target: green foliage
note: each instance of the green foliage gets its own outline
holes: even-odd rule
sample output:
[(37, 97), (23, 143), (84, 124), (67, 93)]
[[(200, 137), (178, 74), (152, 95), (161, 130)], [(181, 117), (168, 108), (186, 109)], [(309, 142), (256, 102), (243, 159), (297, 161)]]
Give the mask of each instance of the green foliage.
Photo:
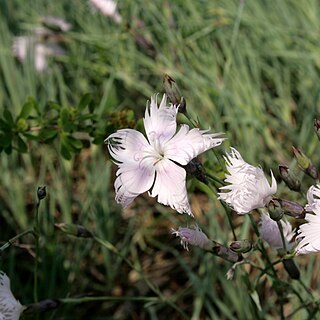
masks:
[[(297, 170), (291, 149), (292, 145), (302, 148), (315, 164), (319, 164), (318, 141), (313, 132), (312, 121), (319, 113), (319, 6), (317, 1), (196, 1), (192, 0), (180, 1), (117, 1), (123, 20), (122, 25), (91, 11), (86, 1), (66, 0), (55, 2), (40, 0), (29, 1), (12, 0), (0, 2), (0, 205), (1, 239), (3, 243), (33, 225), (34, 217), (35, 191), (38, 185), (48, 185), (48, 196), (40, 208), (40, 227), (39, 298), (63, 298), (88, 293), (129, 299), (67, 306), (43, 315), (40, 319), (99, 319), (142, 318), (159, 319), (170, 318), (215, 319), (268, 319), (279, 317), (280, 296), (289, 314), (300, 303), (291, 291), (280, 290), (283, 282), (265, 274), (254, 287), (249, 278), (255, 271), (238, 268), (233, 282), (224, 277), (231, 264), (195, 249), (185, 253), (175, 239), (168, 237), (168, 229), (185, 223), (185, 218), (157, 204), (147, 196), (138, 197), (132, 207), (124, 212), (115, 204), (113, 184), (114, 171), (102, 141), (111, 133), (121, 128), (140, 128), (145, 105), (151, 94), (163, 91), (162, 78), (166, 73), (174, 78), (187, 102), (187, 110), (193, 119), (200, 119), (201, 125), (215, 132), (225, 132), (228, 139), (216, 153), (207, 153), (202, 160), (207, 173), (223, 178), (221, 155), (231, 145), (239, 149), (247, 161), (255, 165), (261, 164), (266, 171), (272, 168), (278, 180), (277, 169), (279, 162)], [(58, 43), (65, 51), (65, 55), (49, 56), (47, 70), (36, 72), (32, 53), (23, 64), (11, 52), (15, 36), (32, 35), (46, 15), (62, 16), (72, 24), (72, 31), (59, 34)], [(13, 291), (22, 303), (32, 303), (33, 288), (34, 241), (30, 235), (3, 253), (0, 266), (10, 275)], [(190, 179), (188, 186), (192, 203), (202, 209), (197, 211), (198, 222), (207, 234), (225, 244), (232, 239), (224, 209), (207, 186)], [(56, 222), (76, 223), (83, 225), (114, 245), (122, 254), (116, 254), (90, 240), (69, 238), (53, 229)], [(315, 291), (319, 290), (318, 256), (298, 259), (303, 281)], [(158, 303), (129, 300), (132, 297), (154, 296), (154, 292), (146, 285), (144, 278), (151, 279), (165, 297), (170, 297), (171, 305), (159, 298)], [(256, 239), (249, 220), (234, 217), (238, 237)], [(295, 313), (298, 319), (308, 318), (307, 308), (318, 310), (305, 291), (301, 297), (310, 304)], [(315, 181), (303, 176), (302, 193)], [(279, 186), (279, 195), (288, 197), (289, 191), (282, 182)], [(123, 256), (127, 257), (142, 274), (125, 264)], [(290, 282), (287, 274), (279, 267), (280, 275)], [(299, 283), (292, 283), (292, 288), (300, 291)], [(303, 201), (298, 193), (293, 200)]]

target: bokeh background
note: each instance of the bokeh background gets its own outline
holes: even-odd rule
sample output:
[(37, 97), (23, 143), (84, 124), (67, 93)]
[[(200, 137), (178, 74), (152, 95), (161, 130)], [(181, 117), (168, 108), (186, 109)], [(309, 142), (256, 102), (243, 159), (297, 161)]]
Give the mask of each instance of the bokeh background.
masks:
[[(33, 97), (44, 114), (49, 109), (48, 100), (63, 106), (76, 106), (84, 94), (92, 94), (99, 128), (110, 134), (107, 124), (114, 121), (114, 128), (125, 127), (129, 116), (131, 124), (139, 121), (152, 94), (163, 93), (163, 75), (168, 74), (174, 78), (186, 100), (189, 115), (214, 132), (224, 132), (228, 139), (213, 153), (204, 154), (201, 159), (208, 172), (223, 177), (218, 159), (232, 145), (239, 150), (247, 162), (261, 166), (267, 173), (272, 169), (279, 183), (278, 195), (305, 204), (305, 199), (287, 189), (279, 177), (278, 164), (289, 165), (302, 181), (303, 193), (314, 181), (302, 174), (293, 159), (291, 146), (301, 147), (319, 168), (319, 143), (313, 128), (313, 122), (319, 112), (320, 74), (320, 2), (315, 0), (253, 1), (200, 1), (186, 0), (168, 1), (118, 0), (118, 16), (105, 16), (84, 0), (45, 1), (41, 0), (0, 0), (0, 114), (7, 110), (17, 117), (28, 97)], [(39, 290), (39, 299), (73, 297), (89, 294), (120, 297), (115, 301), (68, 305), (42, 315), (40, 319), (277, 319), (278, 296), (267, 278), (261, 280), (257, 288), (252, 285), (256, 270), (240, 268), (232, 282), (224, 277), (231, 264), (196, 248), (185, 252), (169, 229), (192, 224), (193, 220), (158, 204), (146, 195), (139, 196), (126, 211), (115, 203), (113, 185), (115, 170), (103, 143), (93, 144), (91, 140), (86, 139), (81, 150), (68, 161), (62, 158), (58, 143), (45, 144), (29, 140), (27, 152), (0, 153), (0, 239), (2, 243), (33, 225), (37, 185), (47, 185), (48, 195), (40, 207), (42, 233)], [(1, 267), (11, 278), (12, 290), (23, 304), (33, 303), (34, 240), (27, 236), (5, 251), (0, 260)], [(197, 222), (210, 237), (225, 245), (233, 239), (223, 207), (214, 194), (208, 195), (193, 178), (188, 179), (189, 195)], [(141, 271), (144, 277), (126, 264), (122, 258), (90, 240), (68, 237), (54, 229), (53, 224), (61, 222), (78, 223), (92, 230), (101, 238), (109, 241)], [(319, 259), (313, 255), (296, 259), (305, 284), (317, 292)], [(130, 297), (155, 296), (145, 283), (144, 276), (153, 282), (172, 304), (130, 301)], [(43, 31), (48, 15), (63, 18), (71, 25), (67, 30), (47, 34)], [(255, 239), (249, 218), (233, 216), (239, 238)], [(289, 293), (284, 307), (288, 314), (294, 310), (296, 301)], [(25, 41), (29, 44), (25, 54), (19, 45)], [(296, 319), (302, 319), (307, 315), (302, 308)], [(42, 60), (35, 62), (40, 51)], [(289, 276), (279, 269), (285, 279)]]

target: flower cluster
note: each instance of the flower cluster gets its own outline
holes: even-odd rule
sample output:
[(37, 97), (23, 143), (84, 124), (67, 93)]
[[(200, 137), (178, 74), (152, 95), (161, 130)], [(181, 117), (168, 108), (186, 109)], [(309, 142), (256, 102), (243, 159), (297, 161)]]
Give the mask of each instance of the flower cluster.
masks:
[[(179, 105), (167, 104), (167, 97), (165, 93), (158, 105), (157, 95), (151, 96), (151, 102), (147, 104), (143, 121), (146, 136), (134, 129), (121, 129), (110, 135), (105, 139), (109, 152), (118, 168), (114, 185), (116, 194), (115, 198), (124, 208), (131, 204), (136, 197), (143, 193), (148, 192), (149, 196), (156, 197), (158, 202), (168, 206), (180, 213), (186, 213), (193, 217), (193, 213), (188, 198), (186, 184), (186, 170), (198, 155), (208, 150), (218, 146), (223, 142), (222, 133), (208, 133), (208, 130), (202, 130), (182, 124), (177, 131), (177, 114), (179, 110)], [(275, 250), (293, 251), (294, 247), (297, 254), (302, 254), (320, 251), (320, 239), (317, 234), (320, 229), (320, 186), (312, 186), (307, 194), (308, 203), (304, 208), (299, 205), (299, 217), (307, 211), (306, 219), (307, 223), (301, 226), (298, 232), (296, 248), (292, 243), (295, 234), (289, 222), (282, 219), (283, 213), (290, 208), (298, 207), (292, 202), (273, 198), (277, 191), (277, 183), (272, 171), (270, 184), (261, 167), (256, 167), (246, 162), (235, 148), (231, 148), (230, 152), (224, 156), (227, 172), (224, 182), (218, 193), (218, 199), (222, 200), (239, 215), (249, 214), (254, 210), (260, 209), (267, 210), (269, 206), (270, 214), (261, 214), (259, 226), (260, 236)], [(188, 250), (188, 244), (205, 249), (212, 247), (212, 243), (197, 225), (193, 228), (186, 228), (180, 227), (176, 230), (172, 229), (172, 233), (179, 237), (184, 248)], [(285, 172), (288, 179), (289, 170)]]

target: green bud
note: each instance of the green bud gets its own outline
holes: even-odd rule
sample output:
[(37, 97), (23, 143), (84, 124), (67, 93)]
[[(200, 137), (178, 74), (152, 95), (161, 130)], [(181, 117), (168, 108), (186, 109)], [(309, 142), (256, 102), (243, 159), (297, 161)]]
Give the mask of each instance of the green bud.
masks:
[(268, 209), (271, 220), (272, 219), (275, 221), (279, 221), (283, 217), (284, 211), (281, 206), (280, 202), (278, 200), (274, 199), (273, 199), (269, 202), (268, 207)]
[(300, 278), (300, 272), (293, 259), (284, 259), (283, 262), (284, 267), (287, 272), (292, 279), (299, 280)]
[(93, 234), (87, 229), (81, 225), (72, 224), (64, 223), (58, 223), (60, 224), (55, 224), (55, 227), (61, 231), (69, 235), (72, 235), (76, 237), (91, 238), (93, 238)]
[(318, 171), (314, 164), (311, 161), (300, 149), (293, 147), (292, 147), (294, 155), (299, 165), (304, 172), (314, 179), (317, 179), (318, 177)]
[(298, 219), (302, 219), (304, 218), (306, 213), (304, 207), (301, 205), (295, 202), (287, 200), (277, 198), (276, 200), (280, 203), (281, 206), (284, 211), (284, 213), (290, 216)]
[(230, 243), (229, 248), (233, 251), (240, 253), (244, 253), (249, 252), (252, 248), (252, 242), (249, 240), (240, 240), (238, 241), (234, 241)]
[(26, 308), (23, 312), (23, 314), (32, 314), (45, 312), (51, 310), (56, 309), (61, 305), (61, 301), (57, 299), (48, 299), (33, 303), (25, 306)]
[(26, 120), (21, 118), (19, 119), (18, 119), (16, 124), (16, 128), (18, 132), (24, 132), (28, 130), (29, 126)]
[(216, 255), (226, 260), (234, 263), (242, 260), (243, 258), (241, 255), (241, 254), (235, 252), (229, 248), (222, 245), (216, 242), (215, 243), (211, 252)]
[(37, 190), (37, 196), (39, 201), (45, 198), (46, 196), (46, 186), (41, 186), (43, 187), (38, 187)]
[(206, 176), (205, 171), (203, 166), (198, 158), (195, 158), (191, 160), (187, 165), (183, 166), (187, 173), (193, 176), (200, 181), (206, 184), (208, 184), (208, 180)]
[(291, 190), (299, 192), (300, 190), (300, 181), (293, 176), (290, 171), (289, 167), (284, 165), (279, 165), (279, 172), (282, 179), (285, 183)]
[(174, 79), (172, 78), (167, 74), (165, 74), (163, 79), (164, 87), (166, 94), (168, 95), (169, 99), (173, 105), (179, 105), (179, 112), (185, 113), (186, 109), (186, 102), (184, 98), (182, 97), (179, 89)]

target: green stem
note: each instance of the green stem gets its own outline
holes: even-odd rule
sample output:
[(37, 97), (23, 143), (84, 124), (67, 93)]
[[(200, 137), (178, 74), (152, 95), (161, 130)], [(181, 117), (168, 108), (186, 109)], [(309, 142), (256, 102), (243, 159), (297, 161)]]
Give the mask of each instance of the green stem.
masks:
[(286, 251), (284, 252), (287, 252), (286, 241), (283, 233), (283, 229), (282, 225), (280, 221), (276, 221), (281, 237), (282, 242), (284, 250)]
[(29, 229), (23, 232), (8, 240), (5, 244), (0, 247), (0, 252), (2, 252), (6, 249), (12, 245), (13, 245), (14, 242), (20, 238), (30, 233), (34, 235), (34, 231), (33, 228), (31, 229)]
[(90, 296), (90, 297), (73, 298), (69, 298), (59, 299), (60, 302), (65, 303), (83, 303), (97, 301), (135, 301), (156, 302), (162, 302), (162, 300), (157, 297), (145, 297), (141, 296), (137, 297), (127, 296), (118, 296), (120, 297), (114, 296), (99, 296), (95, 297)]
[(159, 299), (163, 302), (167, 303), (169, 305), (183, 316), (183, 318), (188, 319), (188, 316), (184, 313), (185, 312), (181, 309), (171, 301), (165, 298), (165, 297), (159, 289), (145, 276), (140, 268), (138, 268), (117, 249), (114, 245), (107, 241), (95, 236), (94, 239), (96, 242), (100, 244), (107, 249), (119, 256), (135, 271), (140, 275), (147, 285), (154, 293), (158, 295)]
[(38, 302), (38, 271), (39, 265), (38, 267), (39, 261), (39, 234), (40, 230), (39, 213), (39, 208), (41, 200), (39, 199), (38, 199), (35, 210), (35, 222), (34, 226), (35, 246), (35, 256), (34, 277), (34, 283), (33, 294), (34, 302)]

